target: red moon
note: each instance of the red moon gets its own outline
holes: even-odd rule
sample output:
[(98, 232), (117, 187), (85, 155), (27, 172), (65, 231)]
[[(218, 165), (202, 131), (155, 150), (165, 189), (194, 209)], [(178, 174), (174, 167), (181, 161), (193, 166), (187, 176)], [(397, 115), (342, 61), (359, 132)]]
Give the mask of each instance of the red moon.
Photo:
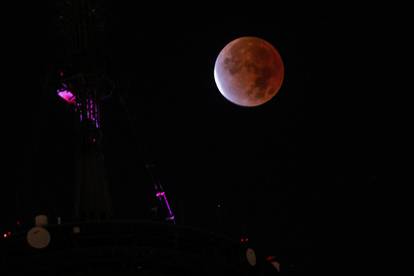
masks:
[(261, 105), (268, 101), (276, 95), (281, 87), (284, 77), (284, 66), (280, 55), (276, 49), (269, 43), (261, 38), (253, 37), (241, 37), (230, 42), (222, 49), (216, 60), (214, 70), (214, 76), (218, 89), (225, 98), (237, 105), (251, 107)]

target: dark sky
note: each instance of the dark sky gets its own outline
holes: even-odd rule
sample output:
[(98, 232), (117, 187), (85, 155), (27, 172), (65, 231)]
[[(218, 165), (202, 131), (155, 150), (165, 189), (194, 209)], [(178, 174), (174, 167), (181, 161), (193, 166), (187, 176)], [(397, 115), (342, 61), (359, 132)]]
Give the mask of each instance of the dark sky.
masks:
[[(139, 218), (144, 212), (152, 185), (144, 168), (147, 159), (157, 164), (159, 175), (181, 223), (212, 229), (236, 236), (246, 229), (252, 241), (260, 244), (271, 254), (294, 254), (309, 260), (318, 247), (318, 241), (331, 217), (326, 215), (326, 209), (338, 207), (351, 187), (368, 186), (376, 181), (376, 134), (377, 129), (375, 97), (372, 91), (361, 86), (354, 90), (358, 75), (351, 82), (348, 70), (356, 58), (355, 53), (368, 52), (369, 46), (356, 43), (363, 33), (355, 34), (335, 19), (335, 14), (314, 14), (300, 17), (298, 13), (261, 11), (263, 15), (255, 19), (244, 14), (227, 14), (199, 15), (199, 11), (178, 16), (163, 16), (155, 10), (141, 11), (119, 4), (111, 4), (108, 15), (107, 38), (104, 49), (109, 76), (117, 82), (118, 88), (114, 96), (103, 105), (104, 152), (116, 216), (124, 218)], [(70, 210), (73, 175), (73, 128), (70, 109), (57, 98), (46, 81), (56, 73), (61, 50), (55, 30), (53, 5), (44, 5), (35, 16), (26, 17), (22, 24), (12, 23), (7, 53), (11, 57), (6, 79), (16, 107), (7, 128), (7, 171), (4, 179), (12, 179), (1, 193), (1, 221), (8, 224), (18, 217), (28, 218), (38, 211), (68, 214)], [(285, 63), (285, 79), (279, 94), (266, 104), (255, 108), (245, 108), (234, 105), (221, 96), (215, 85), (213, 75), (214, 62), (221, 49), (230, 41), (241, 36), (258, 36), (270, 42), (278, 49)], [(125, 99), (128, 112), (120, 102), (120, 96)], [(362, 66), (370, 62), (364, 59)]]

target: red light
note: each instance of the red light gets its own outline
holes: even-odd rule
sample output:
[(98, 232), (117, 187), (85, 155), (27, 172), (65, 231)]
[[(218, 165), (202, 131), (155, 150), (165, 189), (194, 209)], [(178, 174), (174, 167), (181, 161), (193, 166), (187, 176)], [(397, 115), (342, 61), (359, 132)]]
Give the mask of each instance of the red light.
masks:
[(241, 238), (240, 242), (243, 243), (247, 243), (249, 240), (247, 237), (245, 238)]
[(9, 231), (7, 232), (7, 236), (11, 236), (12, 233)]
[(15, 223), (18, 225), (20, 225), (21, 224), (19, 220)]

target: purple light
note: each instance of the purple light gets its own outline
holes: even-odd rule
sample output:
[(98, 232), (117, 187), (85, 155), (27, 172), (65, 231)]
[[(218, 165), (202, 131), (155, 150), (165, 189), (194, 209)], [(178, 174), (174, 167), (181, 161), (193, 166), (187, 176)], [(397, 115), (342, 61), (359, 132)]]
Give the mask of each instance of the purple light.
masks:
[(166, 197), (165, 192), (162, 192), (162, 195), (163, 197), (168, 210), (169, 215), (168, 219), (173, 221), (175, 224), (175, 216), (173, 214), (168, 201)]
[(156, 195), (161, 201), (163, 199), (168, 211), (169, 217), (166, 219), (173, 221), (175, 225), (175, 217), (172, 211), (166, 196), (165, 192), (157, 192)]
[(99, 113), (100, 115), (99, 103), (96, 98), (96, 91), (91, 91), (88, 89), (84, 90), (81, 88), (75, 88), (75, 91), (66, 83), (63, 82), (60, 87), (57, 91), (58, 96), (65, 100), (69, 104), (73, 104), (75, 107), (75, 112), (80, 114), (79, 115), (80, 122), (88, 121), (94, 124), (97, 129), (99, 129), (101, 125), (100, 118)]
[(99, 127), (99, 122), (98, 118), (99, 118), (98, 110), (98, 106), (95, 104), (94, 108), (95, 106), (95, 117), (96, 115), (95, 121), (96, 127), (99, 128), (100, 126)]
[(83, 115), (81, 107), (82, 107), (82, 106), (80, 102), (76, 103), (76, 112), (79, 112), (79, 116), (81, 123), (83, 120)]
[(90, 113), (89, 108), (90, 110), (89, 103), (89, 99), (86, 99), (86, 116), (87, 120), (90, 120), (90, 114), (89, 111)]
[(58, 90), (58, 95), (68, 103), (70, 104), (74, 104), (76, 101), (76, 97), (71, 91), (63, 89), (64, 90)]
[(83, 119), (90, 121), (94, 123), (96, 128), (100, 128), (99, 113), (98, 115), (99, 110), (98, 105), (95, 100), (91, 97), (89, 97), (84, 104), (78, 103), (77, 104), (77, 110), (79, 110), (80, 116), (80, 121), (83, 121)]

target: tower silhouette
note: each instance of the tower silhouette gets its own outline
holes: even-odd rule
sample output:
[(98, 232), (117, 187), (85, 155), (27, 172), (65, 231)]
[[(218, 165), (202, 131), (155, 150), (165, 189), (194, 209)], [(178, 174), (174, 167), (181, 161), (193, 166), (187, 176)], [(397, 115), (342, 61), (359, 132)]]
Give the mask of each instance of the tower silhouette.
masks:
[(102, 147), (103, 132), (101, 126), (101, 107), (102, 99), (112, 93), (112, 87), (106, 73), (105, 39), (104, 33), (105, 25), (105, 1), (80, 0), (60, 1), (55, 2), (57, 14), (56, 21), (58, 40), (58, 48), (59, 63), (58, 73), (58, 85), (57, 94), (72, 106), (77, 118), (76, 123), (76, 148), (74, 218), (83, 220), (109, 218), (112, 212), (110, 194), (104, 167), (104, 157)]

